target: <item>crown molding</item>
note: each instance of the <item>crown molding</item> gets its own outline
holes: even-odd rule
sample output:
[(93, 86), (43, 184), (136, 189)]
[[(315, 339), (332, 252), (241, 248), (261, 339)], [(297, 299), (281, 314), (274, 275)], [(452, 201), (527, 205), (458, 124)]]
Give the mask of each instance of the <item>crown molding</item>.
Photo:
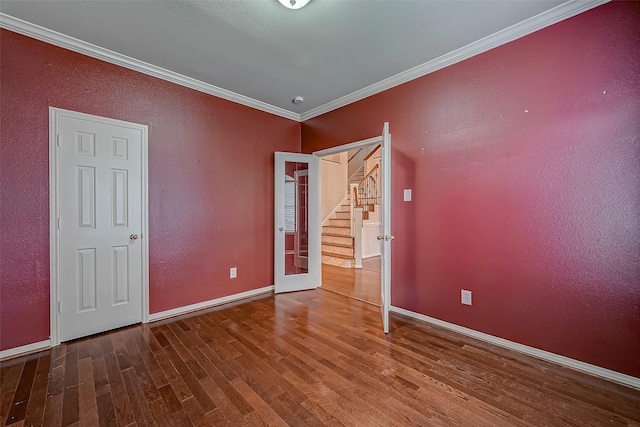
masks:
[(127, 56), (49, 29), (42, 27), (0, 12), (0, 27), (38, 40), (123, 67), (186, 87), (211, 95), (259, 110), (299, 122), (301, 119), (300, 114), (218, 87), (183, 75)]
[(390, 77), (301, 114), (302, 122), (371, 96), (462, 61), (512, 41), (606, 3), (611, 0), (571, 0), (549, 10), (527, 19), (437, 58)]
[(64, 48), (183, 86), (246, 106), (299, 122), (305, 121), (355, 102), (436, 71), (517, 39), (606, 3), (611, 0), (571, 0), (556, 7), (432, 60), (368, 86), (301, 114), (290, 111), (162, 68), (42, 27), (0, 12), (0, 27)]

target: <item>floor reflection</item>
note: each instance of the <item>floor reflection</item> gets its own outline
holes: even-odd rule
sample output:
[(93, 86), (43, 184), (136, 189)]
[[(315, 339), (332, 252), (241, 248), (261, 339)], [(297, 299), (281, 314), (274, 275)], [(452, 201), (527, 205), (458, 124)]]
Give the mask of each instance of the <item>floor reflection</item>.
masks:
[(321, 289), (339, 294), (354, 299), (375, 305), (380, 306), (381, 302), (381, 292), (380, 256), (363, 260), (363, 269), (349, 269), (322, 264), (322, 287)]

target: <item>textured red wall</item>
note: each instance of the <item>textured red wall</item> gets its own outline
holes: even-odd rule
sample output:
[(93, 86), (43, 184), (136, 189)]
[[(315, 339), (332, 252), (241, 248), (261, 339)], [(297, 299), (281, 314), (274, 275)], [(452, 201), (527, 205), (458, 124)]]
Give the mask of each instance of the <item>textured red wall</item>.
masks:
[[(392, 229), (394, 236), (392, 266), (392, 304), (466, 327), (635, 376), (640, 375), (640, 2), (612, 2), (473, 58), (303, 123), (302, 148), (304, 153), (381, 134), (383, 121), (389, 121), (392, 138)], [(473, 307), (460, 304), (460, 289), (473, 290)], [(402, 202), (402, 189), (413, 188), (413, 202)]]
[[(300, 124), (40, 42), (2, 29), (0, 33), (1, 132), (0, 157), (0, 350), (48, 339), (49, 334), (48, 107), (52, 106), (149, 125), (149, 191), (150, 307), (152, 313), (271, 285), (273, 281), (273, 151), (300, 151)], [(238, 279), (229, 280), (229, 267), (238, 267)]]

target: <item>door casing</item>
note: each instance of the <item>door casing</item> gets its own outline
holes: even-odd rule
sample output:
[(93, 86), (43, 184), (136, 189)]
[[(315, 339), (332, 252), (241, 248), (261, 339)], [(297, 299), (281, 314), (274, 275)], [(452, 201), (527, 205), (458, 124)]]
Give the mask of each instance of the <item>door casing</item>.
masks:
[[(390, 272), (391, 264), (390, 259), (391, 253), (390, 240), (385, 238), (382, 242), (385, 247), (382, 252), (383, 256), (383, 272), (381, 275), (381, 287), (382, 297), (381, 306), (383, 325), (383, 329), (385, 333), (389, 333), (389, 320), (391, 289), (391, 279)], [(326, 156), (336, 154), (342, 152), (361, 148), (366, 146), (383, 144), (386, 136), (390, 144), (389, 124), (385, 123), (383, 127), (383, 134), (375, 137), (314, 152), (312, 154), (320, 158)], [(390, 234), (391, 195), (390, 190), (391, 171), (389, 162), (389, 166), (382, 169), (383, 189), (383, 198), (385, 201), (383, 208), (384, 212), (383, 217), (382, 235)], [(388, 144), (383, 147), (383, 157), (387, 157), (385, 161), (390, 162), (390, 148)], [(320, 193), (317, 198), (321, 198)], [(388, 192), (384, 189), (387, 188)]]
[(108, 125), (132, 128), (141, 131), (141, 145), (142, 149), (141, 158), (141, 184), (142, 192), (141, 197), (142, 225), (140, 243), (142, 247), (142, 323), (149, 323), (149, 263), (148, 240), (148, 127), (144, 125), (77, 112), (53, 107), (49, 107), (49, 184), (50, 254), (50, 343), (52, 347), (60, 344), (59, 299), (59, 289), (60, 285), (59, 276), (59, 232), (58, 228), (60, 195), (59, 182), (58, 118), (65, 117), (82, 120), (88, 120)]

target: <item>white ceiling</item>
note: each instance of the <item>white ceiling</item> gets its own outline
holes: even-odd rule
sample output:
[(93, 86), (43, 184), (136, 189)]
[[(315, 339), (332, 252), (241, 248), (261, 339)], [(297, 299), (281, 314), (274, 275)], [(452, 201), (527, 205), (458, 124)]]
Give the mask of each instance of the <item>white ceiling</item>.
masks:
[[(0, 0), (0, 24), (6, 28), (123, 65), (296, 120), (306, 119), (362, 98), (486, 50), (593, 7), (603, 1), (521, 0), (502, 1), (482, 0), (429, 1), (425, 0), (313, 0), (301, 10), (287, 10), (275, 0), (159, 1), (76, 0), (68, 1)], [(305, 103), (293, 105), (294, 96), (304, 96)]]

